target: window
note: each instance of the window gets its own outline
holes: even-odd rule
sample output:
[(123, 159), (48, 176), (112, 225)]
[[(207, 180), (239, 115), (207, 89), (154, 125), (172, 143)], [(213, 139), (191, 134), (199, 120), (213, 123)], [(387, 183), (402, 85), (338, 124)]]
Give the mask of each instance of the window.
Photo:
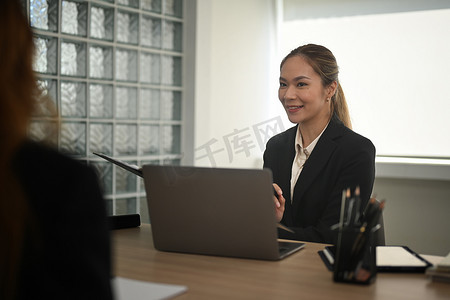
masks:
[[(50, 0), (26, 0), (30, 22), (35, 34), (36, 53), (34, 69), (38, 73), (39, 83), (54, 102), (61, 122), (53, 141), (62, 152), (93, 165), (98, 172), (103, 187), (109, 214), (141, 213), (142, 219), (148, 218), (143, 181), (136, 176), (94, 156), (91, 152), (102, 152), (133, 164), (179, 164), (182, 158), (183, 106), (184, 87), (182, 78), (183, 64), (185, 59), (183, 33), (185, 24), (183, 2), (179, 0), (106, 0), (102, 1)], [(41, 115), (35, 115), (30, 133), (34, 139), (41, 140), (49, 136), (45, 124), (57, 122), (57, 118), (46, 109)]]
[(405, 3), (405, 1), (348, 1), (344, 3), (324, 0), (313, 2), (284, 0), (284, 19), (280, 29), (281, 53), (286, 54), (292, 49), (304, 43), (317, 43), (326, 46), (335, 54), (341, 71), (340, 78), (350, 109), (354, 130), (370, 138), (376, 146), (378, 155), (384, 156), (421, 157), (450, 159), (450, 140), (448, 112), (450, 107), (446, 90), (447, 71), (450, 67), (450, 4), (446, 1)]

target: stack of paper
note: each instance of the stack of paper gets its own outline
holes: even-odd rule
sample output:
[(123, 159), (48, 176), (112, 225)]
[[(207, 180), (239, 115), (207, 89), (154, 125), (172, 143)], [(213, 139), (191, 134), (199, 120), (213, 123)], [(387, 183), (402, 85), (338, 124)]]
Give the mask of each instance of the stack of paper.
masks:
[(426, 274), (427, 276), (431, 277), (433, 281), (437, 281), (450, 282), (450, 252), (443, 260), (434, 266), (427, 269)]
[(183, 293), (187, 290), (186, 286), (167, 284), (139, 281), (121, 277), (115, 277), (112, 281), (113, 288), (115, 293), (115, 298), (118, 300), (154, 300), (169, 299), (177, 296)]

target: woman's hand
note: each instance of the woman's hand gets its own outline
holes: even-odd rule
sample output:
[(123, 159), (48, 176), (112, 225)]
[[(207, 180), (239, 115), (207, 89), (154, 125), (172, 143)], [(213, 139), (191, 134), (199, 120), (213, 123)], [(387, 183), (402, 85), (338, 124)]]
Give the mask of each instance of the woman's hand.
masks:
[(277, 222), (280, 222), (283, 216), (285, 208), (285, 199), (282, 194), (283, 193), (281, 189), (277, 184), (273, 183), (273, 186), (276, 196), (274, 195), (275, 210), (276, 214), (276, 218)]

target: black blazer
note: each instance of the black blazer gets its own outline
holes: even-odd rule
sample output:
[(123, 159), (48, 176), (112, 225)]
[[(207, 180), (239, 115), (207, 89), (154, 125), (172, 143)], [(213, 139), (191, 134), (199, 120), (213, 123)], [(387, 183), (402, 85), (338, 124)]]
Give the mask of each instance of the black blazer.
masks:
[(341, 200), (343, 189), (350, 187), (353, 191), (355, 187), (359, 185), (361, 190), (362, 210), (366, 204), (372, 192), (375, 174), (375, 148), (371, 141), (348, 128), (334, 115), (327, 128), (323, 133), (305, 164), (294, 189), (292, 205), (290, 193), (290, 183), (292, 164), (295, 157), (295, 138), (298, 125), (287, 130), (271, 138), (267, 143), (264, 155), (264, 167), (271, 169), (273, 176), (273, 182), (279, 185), (286, 200), (285, 211), (281, 222), (295, 231), (295, 235), (281, 230), (278, 235), (283, 238), (326, 243), (335, 243), (337, 235), (329, 227), (339, 222)]
[(111, 262), (110, 239), (107, 224), (105, 204), (96, 174), (93, 169), (82, 163), (59, 153), (55, 150), (32, 142), (26, 142), (16, 154), (13, 165), (31, 210), (32, 217), (29, 221), (18, 284), (19, 294), (17, 299), (112, 299), (111, 278)]

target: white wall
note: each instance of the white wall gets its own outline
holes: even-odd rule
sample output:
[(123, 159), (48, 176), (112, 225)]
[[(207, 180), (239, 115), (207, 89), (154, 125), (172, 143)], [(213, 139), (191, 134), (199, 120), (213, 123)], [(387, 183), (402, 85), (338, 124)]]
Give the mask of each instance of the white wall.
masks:
[(406, 245), (413, 249), (419, 253), (444, 256), (450, 252), (450, 236), (448, 232), (450, 228), (450, 181), (432, 180), (400, 179), (396, 178), (376, 178), (374, 186), (374, 191), (379, 199), (386, 199), (386, 206), (384, 212), (384, 219), (386, 244), (393, 245)]
[[(211, 151), (222, 150), (213, 156), (217, 167), (261, 167), (261, 160), (263, 149), (258, 142), (253, 126), (267, 121), (274, 117), (285, 116), (272, 108), (277, 105), (278, 62), (273, 61), (276, 44), (275, 25), (276, 9), (273, 0), (198, 0), (197, 5), (196, 76), (195, 139), (195, 164), (199, 166), (214, 166), (209, 157), (197, 158), (206, 155), (205, 145), (213, 139), (217, 140), (211, 147)], [(224, 140), (228, 135), (233, 134), (235, 130), (239, 131), (239, 137), (245, 137), (241, 142), (247, 143), (251, 149), (246, 153), (233, 148), (228, 149)]]

